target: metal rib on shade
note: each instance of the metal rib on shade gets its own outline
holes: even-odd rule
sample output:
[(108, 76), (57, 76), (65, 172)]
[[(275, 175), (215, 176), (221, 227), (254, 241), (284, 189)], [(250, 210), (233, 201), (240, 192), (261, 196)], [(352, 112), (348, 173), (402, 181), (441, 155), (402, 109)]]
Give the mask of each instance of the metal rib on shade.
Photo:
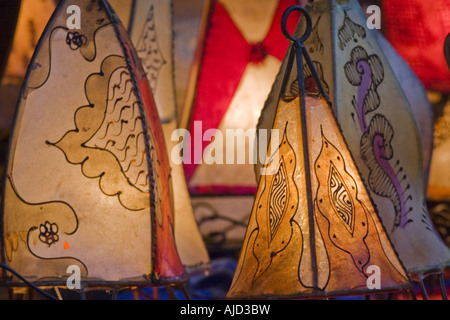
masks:
[[(173, 211), (170, 186), (170, 169), (163, 131), (149, 84), (135, 49), (113, 10), (107, 1), (78, 0), (61, 2), (48, 24), (37, 46), (22, 89), (12, 135), (1, 211), (2, 223), (2, 261), (36, 284), (66, 285), (68, 266), (80, 268), (82, 285), (111, 284), (161, 285), (184, 282), (188, 277), (178, 254), (173, 237)], [(67, 29), (67, 10), (72, 4), (80, 8), (81, 29)], [(12, 286), (16, 281), (5, 272), (2, 279)]]
[[(383, 227), (329, 103), (328, 96), (304, 45), (312, 28), (311, 20), (305, 8), (298, 6), (287, 9), (284, 22), (291, 11), (301, 11), (308, 24), (304, 35), (298, 39), (289, 35), (284, 26), (283, 31), (292, 43), (285, 60), (285, 68), (278, 78), (280, 86), (272, 91), (272, 97), (277, 97), (275, 112), (272, 122), (272, 136), (265, 161), (261, 169), (258, 190), (234, 279), (228, 294), (229, 298), (311, 298), (410, 290), (411, 286), (405, 271)], [(382, 273), (378, 283), (372, 281), (372, 273)]]
[[(436, 231), (428, 212), (425, 193), (423, 153), (421, 135), (416, 118), (428, 114), (427, 109), (414, 113), (384, 53), (381, 49), (374, 31), (366, 28), (366, 19), (357, 1), (336, 1), (324, 0), (311, 3), (307, 7), (312, 19), (313, 30), (305, 45), (315, 65), (320, 66), (317, 70), (322, 81), (328, 88), (333, 110), (342, 129), (342, 133), (346, 141), (368, 191), (378, 211), (383, 224), (409, 275), (417, 281), (421, 281), (425, 275), (437, 272), (441, 273), (450, 263), (450, 252)], [(271, 95), (265, 105), (258, 128), (262, 129), (271, 127), (277, 105), (276, 96)], [(305, 30), (305, 24), (301, 21), (297, 29), (300, 34)], [(279, 78), (275, 86), (281, 86)]]

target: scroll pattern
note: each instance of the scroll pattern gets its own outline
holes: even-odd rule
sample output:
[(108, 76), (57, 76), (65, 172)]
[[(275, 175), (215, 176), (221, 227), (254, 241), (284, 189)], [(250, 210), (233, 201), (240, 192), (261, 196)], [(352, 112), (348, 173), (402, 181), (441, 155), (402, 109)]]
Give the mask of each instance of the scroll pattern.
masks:
[(288, 188), (284, 160), (282, 159), (279, 165), (277, 172), (274, 177), (271, 188), (269, 204), (269, 218), (270, 240), (272, 240), (275, 234), (279, 227), (283, 217), (286, 211), (289, 198)]
[(121, 68), (112, 73), (109, 88), (109, 96), (104, 119), (102, 124), (93, 137), (84, 144), (87, 146), (107, 150), (114, 154), (118, 160), (122, 169), (130, 184), (134, 186), (143, 192), (149, 192), (149, 178), (146, 160), (146, 153), (143, 128), (140, 122), (143, 119), (139, 112), (139, 108), (134, 91), (129, 71), (125, 68)]
[[(362, 135), (360, 145), (361, 156), (369, 170), (368, 183), (371, 191), (378, 195), (389, 199), (395, 208), (395, 216), (393, 230), (399, 227), (403, 228), (409, 223), (413, 221), (408, 215), (413, 209), (407, 205), (413, 198), (408, 192), (411, 187), (407, 180), (408, 176), (400, 161), (395, 159), (395, 154), (392, 144), (395, 134), (394, 128), (386, 116), (380, 113), (371, 114), (377, 111), (381, 103), (381, 99), (377, 90), (384, 80), (384, 67), (379, 57), (375, 54), (370, 55), (363, 46), (357, 45), (351, 50), (349, 61), (344, 65), (344, 71), (347, 81), (353, 86), (357, 87), (357, 94), (353, 96), (352, 102), (355, 112), (350, 115), (357, 122)], [(352, 40), (356, 45), (358, 38), (363, 39), (367, 36), (364, 28), (351, 20), (349, 16), (345, 13), (344, 21), (338, 31), (339, 47), (343, 51)]]
[(82, 172), (88, 178), (98, 178), (100, 190), (107, 196), (116, 196), (119, 200), (120, 204), (129, 210), (136, 211), (148, 208), (148, 174), (143, 127), (136, 106), (136, 98), (133, 91), (130, 76), (126, 70), (126, 60), (122, 57), (113, 55), (104, 59), (100, 73), (91, 74), (86, 81), (85, 89), (90, 105), (80, 107), (75, 113), (75, 122), (77, 129), (68, 131), (57, 143), (47, 142), (63, 151), (69, 163), (81, 165)]
[(142, 34), (138, 42), (136, 50), (139, 57), (140, 58), (150, 83), (152, 90), (155, 91), (157, 84), (158, 76), (161, 69), (166, 63), (161, 51), (158, 41), (157, 36), (155, 22), (155, 14), (153, 5), (151, 5), (143, 30)]

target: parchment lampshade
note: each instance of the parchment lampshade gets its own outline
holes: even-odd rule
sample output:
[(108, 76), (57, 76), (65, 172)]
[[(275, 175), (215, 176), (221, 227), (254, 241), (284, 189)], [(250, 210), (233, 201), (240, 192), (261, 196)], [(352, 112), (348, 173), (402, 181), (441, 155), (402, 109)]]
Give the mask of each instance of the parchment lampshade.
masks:
[[(39, 1), (27, 0), (19, 1), (3, 1), (0, 6), (1, 14), (1, 29), (0, 34), (1, 38), (0, 61), (0, 76), (1, 80), (0, 93), (1, 98), (0, 103), (0, 140), (7, 141), (9, 136), (17, 102), (23, 80), (36, 45), (45, 26), (56, 6), (54, 0), (45, 0)], [(0, 171), (3, 172), (4, 155), (1, 158), (2, 166)], [(4, 154), (5, 151), (3, 147), (0, 153)]]
[(413, 114), (417, 123), (420, 135), (423, 158), (423, 165), (424, 187), (427, 191), (431, 162), (433, 148), (434, 130), (434, 116), (432, 107), (426, 91), (421, 81), (408, 64), (401, 56), (388, 40), (384, 37), (382, 33), (373, 30), (374, 35), (394, 74), (411, 108)]
[(163, 0), (112, 0), (111, 4), (114, 8), (129, 32), (131, 40), (136, 48), (137, 54), (141, 61), (148, 79), (162, 124), (171, 168), (171, 180), (173, 193), (174, 219), (174, 228), (175, 240), (180, 257), (185, 267), (192, 271), (207, 268), (209, 264), (209, 256), (196, 222), (184, 175), (183, 165), (172, 162), (171, 152), (176, 143), (171, 140), (172, 132), (177, 129), (177, 120), (174, 78), (174, 62), (173, 1)]
[(40, 1), (30, 0), (17, 1), (20, 7), (20, 13), (15, 30), (15, 34), (11, 51), (8, 60), (5, 75), (8, 77), (23, 79), (26, 73), (29, 64), (40, 36), (53, 12), (56, 7), (57, 0), (44, 0)]
[[(232, 285), (228, 294), (230, 298), (322, 297), (392, 291), (409, 289), (410, 285), (403, 267), (390, 243), (358, 171), (338, 123), (329, 104), (318, 74), (303, 45), (312, 27), (310, 24), (308, 31), (299, 39), (294, 39), (286, 59), (286, 67), (280, 77), (282, 84), (278, 89), (278, 101), (271, 127), (279, 132), (277, 144), (269, 147), (266, 160), (262, 169), (259, 185), (241, 254)], [(381, 270), (382, 277), (377, 288), (371, 288), (368, 282), (374, 269)], [(312, 78), (302, 77), (305, 69)], [(293, 7), (288, 10), (298, 10), (303, 7)], [(272, 98), (276, 95), (272, 90)]]
[[(441, 273), (450, 261), (449, 251), (435, 230), (428, 213), (424, 190), (423, 160), (420, 135), (417, 124), (409, 104), (392, 70), (373, 33), (366, 26), (366, 19), (357, 1), (334, 1), (325, 0), (311, 2), (308, 7), (314, 26), (311, 36), (305, 43), (313, 61), (323, 70), (322, 80), (329, 89), (329, 95), (343, 134), (363, 180), (394, 246), (409, 275), (416, 281), (422, 280), (425, 275), (435, 272)], [(276, 97), (272, 96), (266, 104), (258, 128), (269, 128), (277, 106)], [(305, 26), (300, 24), (299, 30), (301, 34)], [(278, 78), (276, 86), (280, 86), (282, 81)]]
[(446, 37), (450, 29), (450, 21), (447, 16), (450, 14), (450, 9), (446, 0), (438, 0), (431, 2), (423, 2), (419, 0), (408, 0), (388, 1), (384, 0), (382, 5), (383, 7), (383, 16), (385, 27), (382, 29), (388, 39), (400, 54), (408, 63), (421, 80), (428, 90), (450, 93), (450, 72), (447, 67), (445, 59), (442, 53), (442, 48)]
[[(297, 4), (297, 0), (253, 0), (249, 1), (227, 0), (210, 0), (206, 1), (198, 49), (193, 64), (190, 81), (187, 89), (185, 102), (180, 120), (180, 127), (188, 130), (190, 134), (190, 153), (184, 157), (184, 167), (188, 188), (192, 197), (194, 210), (200, 229), (208, 244), (220, 248), (228, 247), (239, 248), (242, 242), (257, 187), (253, 171), (253, 149), (255, 137), (254, 131), (262, 107), (277, 73), (288, 43), (278, 32), (282, 12), (290, 5)], [(227, 129), (235, 135), (227, 136)], [(207, 162), (205, 155), (211, 156)]]
[[(103, 0), (67, 0), (60, 3), (48, 24), (37, 46), (27, 74), (19, 101), (9, 153), (1, 212), (2, 222), (2, 261), (36, 284), (65, 285), (69, 266), (80, 267), (82, 286), (104, 284), (162, 285), (187, 281), (187, 275), (175, 246), (173, 234), (173, 213), (170, 182), (170, 169), (163, 132), (149, 83), (128, 35), (108, 2)], [(69, 28), (70, 23), (79, 21), (80, 28)]]

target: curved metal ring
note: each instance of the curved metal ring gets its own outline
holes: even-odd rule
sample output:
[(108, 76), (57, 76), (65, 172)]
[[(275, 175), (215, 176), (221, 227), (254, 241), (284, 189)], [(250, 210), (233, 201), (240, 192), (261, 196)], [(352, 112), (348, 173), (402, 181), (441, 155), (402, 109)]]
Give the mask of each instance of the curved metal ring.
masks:
[(450, 33), (446, 36), (444, 44), (444, 55), (447, 65), (450, 71)]
[[(303, 7), (299, 5), (294, 5), (285, 10), (282, 17), (281, 24), (282, 31), (285, 37), (292, 42), (298, 42), (303, 43), (309, 36), (311, 32), (312, 28), (312, 21), (310, 16), (307, 10)], [(287, 20), (292, 11), (298, 11), (302, 13), (302, 17), (303, 15), (306, 19), (306, 24), (307, 22), (305, 33), (299, 38), (297, 38), (288, 33), (287, 26)]]

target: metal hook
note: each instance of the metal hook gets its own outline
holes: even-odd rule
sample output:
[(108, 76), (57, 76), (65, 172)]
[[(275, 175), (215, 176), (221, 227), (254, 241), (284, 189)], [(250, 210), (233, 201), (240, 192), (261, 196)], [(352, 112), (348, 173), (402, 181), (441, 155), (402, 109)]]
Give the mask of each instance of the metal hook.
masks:
[[(293, 5), (295, 6), (291, 6), (287, 9), (285, 11), (282, 16), (281, 24), (281, 28), (283, 33), (286, 38), (292, 42), (299, 43), (303, 43), (309, 36), (312, 30), (312, 21), (310, 16), (307, 10), (303, 7), (299, 5)], [(288, 30), (287, 29), (287, 20), (289, 16), (293, 11), (299, 11), (306, 19), (307, 26), (306, 27), (305, 33), (299, 38), (297, 38), (290, 34)]]
[[(310, 56), (303, 43), (310, 36), (312, 29), (312, 20), (308, 11), (303, 7), (299, 5), (295, 5), (286, 9), (282, 16), (281, 24), (281, 28), (284, 35), (293, 45), (291, 46), (287, 62), (287, 70), (282, 83), (281, 92), (284, 93), (288, 82), (295, 58), (297, 61), (297, 69), (301, 102), (304, 103), (304, 88), (303, 58), (311, 72), (320, 94), (330, 106), (332, 105), (328, 95), (325, 91), (319, 76)], [(306, 29), (304, 34), (299, 39), (290, 34), (287, 29), (287, 20), (289, 16), (294, 11), (299, 11), (306, 20)]]

